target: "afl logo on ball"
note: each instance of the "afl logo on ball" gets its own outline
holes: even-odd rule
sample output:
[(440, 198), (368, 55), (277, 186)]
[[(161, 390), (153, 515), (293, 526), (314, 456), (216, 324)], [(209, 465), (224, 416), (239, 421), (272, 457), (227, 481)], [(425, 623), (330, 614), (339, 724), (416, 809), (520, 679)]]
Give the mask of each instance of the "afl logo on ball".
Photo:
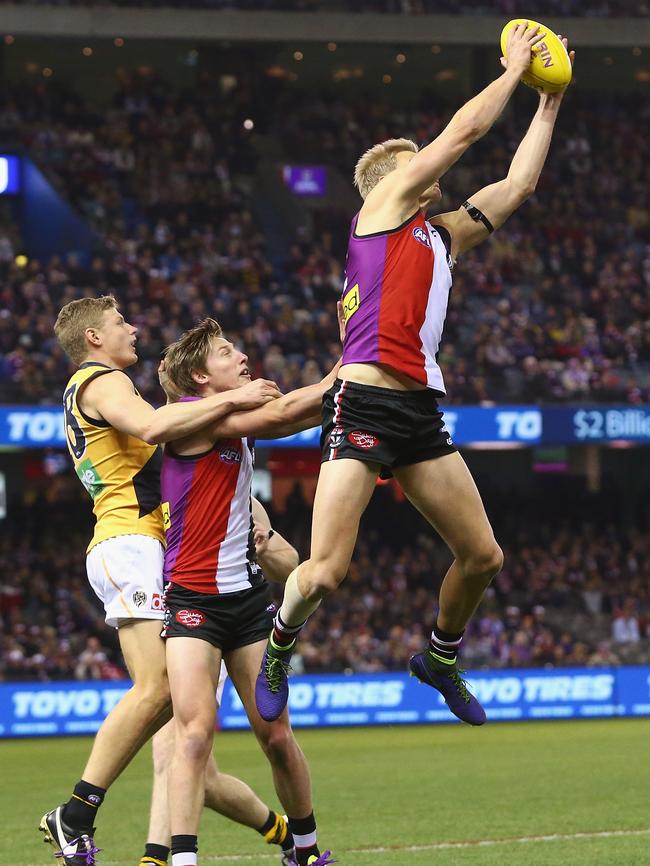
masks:
[(189, 628), (195, 628), (201, 625), (205, 622), (205, 618), (204, 614), (197, 610), (193, 609), (182, 609), (176, 613), (175, 617), (176, 621), (184, 625)]
[(414, 228), (412, 233), (414, 238), (422, 244), (431, 249), (431, 243), (428, 234), (424, 228), (418, 226)]
[(344, 438), (344, 429), (339, 426), (335, 426), (332, 430), (329, 437), (329, 446), (332, 448), (338, 448), (341, 444)]
[(369, 449), (375, 447), (379, 444), (379, 440), (372, 434), (364, 431), (354, 431), (347, 436), (348, 440), (354, 445), (363, 449)]

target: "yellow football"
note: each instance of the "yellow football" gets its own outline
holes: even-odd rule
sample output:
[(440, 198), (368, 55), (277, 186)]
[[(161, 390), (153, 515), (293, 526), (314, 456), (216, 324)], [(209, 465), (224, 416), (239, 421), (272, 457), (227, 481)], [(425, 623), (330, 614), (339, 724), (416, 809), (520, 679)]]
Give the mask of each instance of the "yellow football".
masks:
[[(522, 82), (535, 89), (550, 93), (561, 91), (570, 83), (572, 76), (572, 68), (568, 53), (563, 43), (554, 32), (537, 22), (528, 20), (528, 29), (540, 26), (540, 32), (545, 37), (532, 48), (533, 57), (529, 69), (522, 77)], [(520, 18), (509, 21), (502, 30), (500, 42), (502, 55), (507, 57), (507, 44), (509, 34), (512, 28), (519, 24), (524, 23), (527, 19)]]

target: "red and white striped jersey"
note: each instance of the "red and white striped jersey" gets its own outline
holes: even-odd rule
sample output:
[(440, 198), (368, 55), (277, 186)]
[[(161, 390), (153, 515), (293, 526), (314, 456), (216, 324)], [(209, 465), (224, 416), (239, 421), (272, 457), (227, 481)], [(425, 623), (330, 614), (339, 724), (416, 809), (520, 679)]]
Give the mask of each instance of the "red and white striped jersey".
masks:
[(207, 453), (191, 456), (178, 456), (169, 445), (165, 449), (161, 478), (161, 489), (167, 541), (164, 564), (164, 577), (166, 581), (200, 593), (223, 594), (249, 589), (263, 579), (260, 567), (256, 564), (251, 505), (251, 489), (254, 462), (252, 441), (237, 438), (219, 440)]
[(342, 299), (346, 324), (346, 331), (342, 363), (379, 363), (384, 364), (437, 391), (445, 393), (444, 381), (436, 359), (440, 344), (452, 281), (450, 256), (442, 237), (445, 230), (430, 224), (421, 212), (417, 213), (397, 229), (364, 236), (356, 236), (357, 216), (353, 219), (350, 234)]

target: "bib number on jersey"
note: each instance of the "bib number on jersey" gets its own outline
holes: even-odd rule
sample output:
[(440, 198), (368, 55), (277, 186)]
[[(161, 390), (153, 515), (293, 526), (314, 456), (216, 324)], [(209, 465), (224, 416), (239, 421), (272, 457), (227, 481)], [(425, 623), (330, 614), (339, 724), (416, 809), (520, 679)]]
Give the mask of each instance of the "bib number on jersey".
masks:
[(343, 296), (343, 313), (345, 322), (347, 322), (358, 309), (360, 305), (359, 283), (357, 283)]
[(80, 460), (86, 449), (86, 438), (73, 411), (74, 403), (74, 397), (77, 386), (75, 383), (64, 393), (63, 402), (64, 407), (65, 427), (66, 436), (73, 456), (76, 460)]

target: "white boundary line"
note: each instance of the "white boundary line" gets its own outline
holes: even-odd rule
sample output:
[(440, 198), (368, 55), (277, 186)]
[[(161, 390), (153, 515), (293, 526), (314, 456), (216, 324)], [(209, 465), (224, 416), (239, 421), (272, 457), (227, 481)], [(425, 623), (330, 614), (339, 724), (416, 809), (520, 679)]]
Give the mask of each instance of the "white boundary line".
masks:
[[(494, 847), (499, 845), (528, 844), (562, 841), (650, 836), (650, 828), (645, 829), (584, 832), (503, 838), (468, 841), (446, 842), (416, 845), (401, 845), (343, 849), (342, 854), (381, 854), (385, 853), (435, 851)], [(228, 862), (241, 862), (265, 860), (277, 860), (278, 852), (260, 854), (202, 855), (201, 860), (213, 863)], [(132, 860), (108, 860), (107, 863), (132, 864)]]

